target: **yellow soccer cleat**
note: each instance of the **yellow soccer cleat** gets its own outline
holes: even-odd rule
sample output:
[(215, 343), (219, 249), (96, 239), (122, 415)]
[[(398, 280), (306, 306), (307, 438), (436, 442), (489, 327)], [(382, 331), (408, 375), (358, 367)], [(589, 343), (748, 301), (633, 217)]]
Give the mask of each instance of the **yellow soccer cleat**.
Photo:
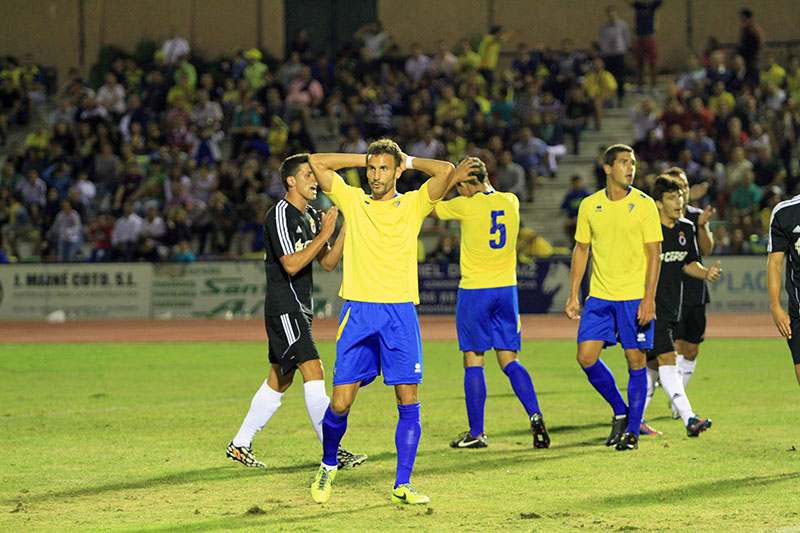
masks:
[(320, 466), (319, 470), (311, 487), (311, 494), (314, 501), (321, 504), (327, 502), (331, 496), (332, 486), (336, 476), (337, 470), (336, 468), (329, 470), (323, 466)]
[(430, 502), (430, 498), (417, 492), (410, 484), (402, 484), (393, 490), (391, 499), (392, 503), (417, 504), (422, 504)]

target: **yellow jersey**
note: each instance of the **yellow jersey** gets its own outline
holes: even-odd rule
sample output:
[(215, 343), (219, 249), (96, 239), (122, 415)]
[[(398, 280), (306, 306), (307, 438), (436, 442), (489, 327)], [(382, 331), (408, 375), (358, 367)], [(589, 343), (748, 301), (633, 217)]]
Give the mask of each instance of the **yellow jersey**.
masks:
[(591, 244), (593, 262), (590, 289), (590, 296), (608, 300), (621, 301), (643, 298), (646, 279), (646, 262), (645, 243), (660, 242), (663, 238), (658, 210), (652, 198), (632, 186), (622, 200), (611, 201), (603, 189), (585, 198), (580, 204), (575, 235), (575, 241)]
[(480, 192), (470, 197), (460, 196), (436, 205), (436, 215), (443, 220), (456, 219), (461, 222), (460, 268), (461, 276), (459, 287), (467, 289), (489, 288), (516, 285), (516, 251), (520, 220), (519, 211), (519, 201), (515, 194), (493, 191), (488, 193)]
[(328, 195), (344, 215), (347, 225), (343, 254), (343, 279), (339, 295), (346, 300), (379, 303), (419, 303), (417, 254), (418, 250), (418, 235), (422, 222), (436, 203), (429, 198), (427, 182), (418, 190), (396, 195), (392, 200), (375, 201), (360, 188), (348, 186), (337, 173), (333, 179), (331, 190)]

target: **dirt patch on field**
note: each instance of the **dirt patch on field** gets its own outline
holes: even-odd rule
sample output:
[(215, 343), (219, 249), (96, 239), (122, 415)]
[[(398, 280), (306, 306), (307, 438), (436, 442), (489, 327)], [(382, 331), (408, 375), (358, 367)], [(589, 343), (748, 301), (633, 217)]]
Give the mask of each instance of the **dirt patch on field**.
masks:
[[(43, 321), (9, 321), (0, 323), (0, 342), (8, 343), (57, 342), (118, 342), (259, 341), (265, 340), (263, 320), (235, 320), (188, 319), (184, 320), (144, 320), (70, 321), (54, 325)], [(778, 333), (769, 314), (708, 315), (707, 338), (745, 338), (778, 337)], [(576, 339), (578, 320), (572, 321), (560, 315), (523, 315), (522, 320), (523, 338), (527, 340), (546, 339)], [(456, 338), (455, 320), (453, 316), (421, 316), (420, 321), (423, 340), (451, 340)], [(314, 320), (313, 332), (316, 340), (334, 340), (337, 329), (337, 318)]]

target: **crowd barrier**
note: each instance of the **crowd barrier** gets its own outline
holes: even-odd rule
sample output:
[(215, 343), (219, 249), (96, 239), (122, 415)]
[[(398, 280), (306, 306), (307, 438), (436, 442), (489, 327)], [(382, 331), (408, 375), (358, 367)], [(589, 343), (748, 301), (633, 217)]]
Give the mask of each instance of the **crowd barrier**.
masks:
[[(184, 263), (30, 264), (4, 265), (0, 267), (0, 320), (41, 319), (61, 310), (68, 319), (184, 318), (201, 317), (262, 317), (266, 287), (263, 260)], [(762, 256), (722, 257), (723, 275), (717, 283), (709, 286), (711, 302), (707, 310), (713, 313), (769, 313), (766, 278), (766, 258)], [(517, 266), (520, 313), (561, 313), (569, 292), (570, 257), (540, 259), (532, 264)], [(420, 314), (455, 314), (459, 277), (458, 263), (425, 263), (419, 265)], [(343, 302), (338, 293), (341, 281), (341, 264), (334, 272), (326, 272), (315, 264), (314, 283), (315, 311), (319, 317), (337, 315)]]

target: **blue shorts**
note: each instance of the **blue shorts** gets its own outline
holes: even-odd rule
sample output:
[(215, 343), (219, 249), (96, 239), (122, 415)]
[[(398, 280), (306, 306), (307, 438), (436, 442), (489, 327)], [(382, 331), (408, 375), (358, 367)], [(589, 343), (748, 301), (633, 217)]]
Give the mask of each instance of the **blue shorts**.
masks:
[(333, 386), (361, 382), (362, 386), (367, 385), (382, 373), (386, 385), (411, 384), (421, 383), (423, 374), (421, 337), (416, 309), (413, 303), (375, 303), (355, 301), (346, 301), (341, 311), (336, 343), (336, 360), (333, 372)]
[(601, 340), (605, 342), (605, 347), (614, 345), (619, 341), (624, 349), (635, 349), (648, 350), (653, 348), (654, 328), (654, 320), (645, 326), (640, 326), (636, 318), (641, 299), (618, 301), (605, 300), (593, 297), (588, 297), (585, 303), (580, 322), (577, 341), (579, 343), (590, 340)]
[(493, 348), (503, 350), (519, 351), (521, 346), (521, 326), (519, 312), (517, 286), (507, 286), (494, 288), (476, 289), (465, 289), (459, 288), (456, 315), (456, 322), (460, 351), (486, 352)]

